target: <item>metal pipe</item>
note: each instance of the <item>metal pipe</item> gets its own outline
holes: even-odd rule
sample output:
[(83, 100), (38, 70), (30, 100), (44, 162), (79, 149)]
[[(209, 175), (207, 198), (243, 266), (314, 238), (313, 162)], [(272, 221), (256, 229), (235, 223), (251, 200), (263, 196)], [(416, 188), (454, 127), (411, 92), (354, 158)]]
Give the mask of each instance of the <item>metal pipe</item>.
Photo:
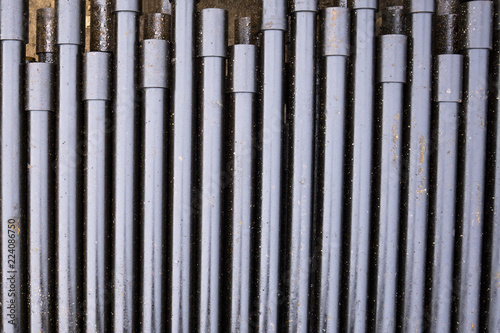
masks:
[[(404, 107), (404, 93), (406, 81), (407, 51), (407, 36), (402, 34), (402, 20), (383, 21), (383, 30), (398, 33), (384, 34), (379, 38), (378, 63), (378, 102), (375, 119), (375, 132), (376, 142), (374, 150), (373, 208), (373, 221), (375, 262), (374, 277), (374, 305), (373, 326), (374, 332), (396, 332), (397, 290), (398, 282), (400, 205), (402, 164), (401, 160), (403, 151), (402, 136), (403, 127), (402, 118)], [(404, 7), (388, 7), (386, 11), (401, 14)]]
[(56, 41), (56, 27), (55, 18), (56, 12), (54, 8), (49, 7), (45, 8), (41, 8), (37, 10), (37, 20), (36, 43), (36, 53), (37, 53), (39, 62), (47, 62), (52, 64), (56, 64), (56, 56), (57, 52)]
[(83, 41), (83, 22), (85, 1), (81, 0), (64, 1), (58, 0), (56, 4), (56, 25), (58, 61), (57, 67), (56, 136), (56, 203), (55, 212), (57, 244), (56, 264), (57, 286), (57, 330), (63, 332), (78, 330), (78, 324), (81, 313), (78, 307), (80, 303), (80, 296), (78, 290), (81, 283), (81, 275), (78, 270), (80, 258), (81, 243), (80, 238), (81, 230), (81, 180), (82, 160), (79, 135), (80, 131), (81, 73), (81, 56)]
[(362, 331), (366, 330), (367, 300), (369, 278), (368, 273), (370, 249), (370, 226), (371, 180), (372, 134), (374, 106), (374, 85), (375, 75), (374, 71), (375, 47), (375, 13), (378, 1), (372, 0), (356, 0), (349, 5), (352, 10), (352, 28), (351, 42), (353, 49), (351, 53), (352, 61), (350, 77), (351, 88), (349, 97), (350, 103), (348, 116), (346, 120), (347, 130), (346, 192), (345, 197), (350, 199), (345, 202), (345, 220), (347, 224), (345, 230), (347, 237), (345, 244), (345, 264), (349, 266), (345, 273), (347, 279), (346, 284), (347, 292), (342, 302), (344, 313), (341, 319), (341, 331)]
[(402, 180), (403, 185), (401, 222), (400, 275), (400, 286), (398, 290), (398, 313), (397, 326), (406, 331), (421, 331), (424, 324), (424, 302), (426, 275), (427, 223), (429, 180), (430, 176), (429, 169), (431, 129), (432, 83), (432, 21), (434, 10), (434, 0), (410, 0), (407, 4), (407, 27), (410, 45), (408, 54), (411, 61), (408, 67), (409, 74), (406, 95), (406, 107), (403, 116), (403, 142), (404, 146), (403, 155), (404, 170)]
[(500, 238), (500, 122), (499, 124), (500, 104), (499, 92), (500, 86), (500, 1), (494, 1), (495, 12), (493, 24), (493, 46), (492, 59), (490, 63), (490, 70), (493, 74), (490, 86), (490, 94), (489, 98), (490, 106), (490, 111), (488, 115), (489, 148), (488, 152), (489, 162), (487, 169), (488, 174), (494, 172), (494, 176), (490, 181), (486, 190), (488, 202), (486, 206), (485, 217), (486, 224), (485, 235), (488, 237), (485, 249), (488, 267), (487, 271), (485, 284), (488, 291), (485, 296), (486, 300), (487, 318), (483, 322), (487, 330), (493, 332), (500, 331), (500, 290), (499, 285), (500, 275), (500, 245), (498, 241)]
[(343, 188), (345, 121), (347, 106), (347, 73), (348, 59), (350, 52), (350, 10), (342, 7), (331, 7), (324, 9), (321, 13), (321, 63), (320, 70), (323, 75), (321, 81), (320, 100), (318, 113), (319, 129), (316, 134), (318, 151), (317, 162), (317, 171), (314, 188), (316, 200), (314, 218), (314, 225), (319, 226), (314, 237), (316, 241), (314, 245), (313, 262), (318, 262), (312, 266), (318, 268), (312, 272), (315, 276), (311, 296), (311, 306), (313, 313), (310, 324), (310, 329), (318, 332), (338, 332), (339, 319), (340, 275), (341, 268)]
[(109, 52), (113, 52), (113, 32), (112, 34), (113, 26), (112, 17), (113, 7), (112, 0), (90, 0), (90, 51)]
[(191, 241), (193, 209), (192, 205), (193, 139), (193, 117), (195, 113), (194, 88), (194, 68), (193, 64), (194, 52), (194, 14), (195, 0), (173, 0), (174, 37), (172, 61), (173, 73), (172, 102), (169, 125), (168, 179), (170, 180), (168, 188), (168, 224), (169, 228), (168, 253), (168, 279), (172, 289), (168, 292), (167, 307), (171, 312), (167, 317), (168, 331), (187, 333), (191, 331), (190, 319), (191, 315)]
[(0, 91), (1, 101), (0, 108), (1, 120), (0, 141), (2, 145), (0, 152), (0, 210), (1, 222), (0, 226), (1, 248), (0, 270), (1, 284), (0, 294), (1, 314), (0, 332), (16, 332), (25, 330), (26, 324), (23, 318), (29, 316), (25, 313), (26, 305), (22, 297), (26, 275), (24, 271), (26, 227), (25, 214), (25, 201), (23, 197), (25, 182), (23, 174), (25, 160), (22, 152), (24, 111), (23, 98), (22, 92), (24, 83), (24, 75), (22, 66), (25, 62), (25, 45), (28, 40), (26, 20), (28, 5), (27, 1), (11, 0), (0, 0), (0, 67)]
[(29, 312), (30, 332), (48, 332), (51, 328), (51, 311), (50, 306), (51, 302), (52, 286), (50, 279), (53, 261), (54, 247), (52, 228), (53, 228), (51, 211), (52, 199), (52, 183), (51, 174), (52, 159), (51, 142), (52, 123), (51, 119), (55, 110), (53, 93), (54, 65), (47, 63), (31, 63), (26, 65), (26, 92), (27, 130), (28, 138), (27, 147), (27, 179), (28, 185), (27, 198), (27, 210), (29, 237), (28, 243), (29, 263)]
[(110, 104), (111, 98), (110, 84), (111, 74), (111, 54), (106, 52), (88, 52), (84, 54), (83, 65), (83, 93), (85, 146), (84, 175), (84, 219), (85, 241), (84, 249), (85, 271), (84, 285), (85, 291), (85, 331), (100, 332), (105, 330), (109, 317), (106, 307), (106, 303), (109, 299), (108, 290), (109, 257), (108, 252), (110, 245), (107, 240), (110, 226), (108, 222), (110, 198), (109, 183), (110, 176), (109, 165)]
[(197, 231), (195, 241), (196, 254), (197, 258), (196, 265), (193, 314), (197, 331), (208, 332), (217, 332), (219, 328), (219, 314), (221, 261), (220, 244), (222, 221), (222, 143), (222, 125), (225, 108), (225, 81), (227, 49), (227, 13), (224, 9), (209, 8), (201, 10), (200, 17), (200, 34), (199, 47), (200, 69), (199, 103), (198, 120), (198, 138), (196, 154), (197, 164), (195, 173), (196, 187), (194, 200), (196, 225)]
[(313, 183), (314, 132), (316, 77), (316, 17), (319, 3), (315, 0), (291, 2), (291, 34), (292, 38), (291, 57), (290, 107), (287, 113), (287, 161), (288, 173), (286, 181), (286, 234), (287, 242), (286, 249), (287, 257), (285, 265), (286, 298), (283, 310), (283, 329), (287, 332), (305, 332), (308, 327), (308, 309), (310, 276), (310, 261)]
[(238, 44), (231, 46), (229, 50), (229, 111), (225, 120), (224, 133), (224, 139), (226, 143), (223, 166), (229, 172), (228, 187), (223, 189), (225, 193), (224, 224), (226, 225), (224, 233), (226, 240), (222, 240), (223, 252), (227, 277), (227, 282), (223, 288), (224, 302), (222, 306), (226, 309), (222, 314), (223, 318), (221, 330), (233, 332), (248, 332), (250, 328), (250, 265), (252, 258), (251, 244), (252, 216), (252, 196), (254, 192), (253, 178), (254, 172), (254, 147), (253, 143), (254, 127), (254, 110), (256, 87), (255, 77), (256, 53), (255, 45), (250, 45), (251, 33), (251, 23), (250, 18), (241, 18), (236, 20), (235, 38)]
[(140, 293), (141, 305), (141, 332), (166, 332), (166, 323), (167, 311), (165, 297), (168, 287), (167, 283), (166, 230), (166, 208), (167, 204), (166, 195), (165, 158), (167, 150), (166, 137), (166, 132), (168, 117), (168, 87), (169, 77), (168, 64), (170, 60), (169, 53), (169, 43), (166, 39), (167, 32), (170, 28), (165, 24), (167, 14), (154, 13), (143, 16), (145, 23), (145, 38), (141, 43), (141, 62), (140, 85), (142, 93), (141, 128), (142, 132), (141, 143), (141, 175), (140, 197), (141, 253), (141, 289)]
[(461, 331), (467, 331), (479, 325), (481, 306), (480, 297), (481, 287), (484, 215), (486, 151), (488, 97), (489, 69), (488, 63), (492, 40), (492, 19), (493, 5), (491, 1), (474, 1), (463, 4), (461, 8), (463, 19), (462, 33), (465, 37), (462, 48), (465, 54), (464, 85), (464, 102), (460, 111), (458, 167), (457, 233), (456, 252), (455, 290), (452, 321), (454, 325), (453, 329)]
[(276, 330), (278, 323), (278, 309), (280, 302), (279, 297), (284, 291), (279, 278), (280, 258), (281, 254), (280, 243), (282, 236), (281, 224), (283, 219), (282, 210), (282, 173), (284, 106), (284, 75), (286, 15), (286, 0), (264, 0), (262, 6), (262, 20), (260, 36), (259, 69), (259, 93), (256, 117), (256, 142), (257, 148), (255, 186), (255, 228), (252, 235), (253, 243), (252, 251), (254, 259), (252, 268), (251, 313), (250, 325), (252, 329), (261, 332)]
[(436, 57), (435, 64), (435, 74), (436, 72), (433, 118), (433, 130), (432, 139), (434, 152), (431, 162), (431, 181), (429, 222), (430, 238), (429, 260), (431, 273), (430, 300), (428, 305), (429, 317), (429, 328), (433, 331), (443, 330), (451, 331), (451, 321), (453, 290), (453, 270), (455, 235), (456, 203), (457, 157), (458, 121), (459, 109), (462, 98), (462, 79), (463, 57), (457, 54), (441, 54)]
[(113, 143), (112, 209), (113, 235), (114, 246), (113, 251), (113, 330), (124, 331), (137, 330), (138, 318), (139, 313), (137, 305), (138, 273), (138, 244), (137, 201), (139, 192), (137, 188), (138, 177), (136, 168), (138, 156), (137, 119), (138, 90), (136, 84), (136, 79), (138, 75), (138, 16), (140, 12), (140, 0), (116, 0), (114, 6), (114, 30), (115, 34), (114, 69), (113, 120), (114, 124)]

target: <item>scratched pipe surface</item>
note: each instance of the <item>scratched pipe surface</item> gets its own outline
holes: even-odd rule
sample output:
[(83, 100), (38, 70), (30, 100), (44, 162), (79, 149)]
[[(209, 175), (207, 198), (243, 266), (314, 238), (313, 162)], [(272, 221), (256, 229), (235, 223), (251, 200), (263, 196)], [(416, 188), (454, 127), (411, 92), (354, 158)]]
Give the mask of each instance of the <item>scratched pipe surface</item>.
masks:
[(286, 184), (286, 228), (287, 236), (285, 272), (286, 286), (286, 299), (283, 306), (283, 314), (282, 329), (287, 332), (306, 332), (308, 327), (308, 303), (309, 299), (311, 230), (312, 218), (314, 130), (315, 107), (316, 37), (316, 17), (318, 4), (316, 0), (308, 1), (292, 1), (291, 6), (291, 66), (290, 107), (287, 113), (288, 156), (286, 161), (288, 169)]
[(39, 62), (46, 62), (56, 64), (56, 56), (57, 52), (56, 41), (56, 25), (55, 18), (56, 12), (54, 8), (48, 7), (46, 8), (41, 8), (37, 10), (37, 26), (36, 37), (36, 53), (37, 53)]
[(259, 332), (265, 332), (278, 329), (278, 318), (279, 296), (282, 286), (279, 282), (280, 250), (282, 212), (282, 155), (284, 93), (284, 77), (286, 14), (286, 0), (263, 0), (262, 21), (260, 36), (260, 46), (258, 66), (259, 92), (256, 121), (257, 161), (255, 183), (255, 226), (252, 238), (254, 238), (252, 250), (254, 260), (252, 272), (251, 316), (250, 323), (251, 327)]
[(82, 231), (81, 224), (82, 193), (81, 189), (82, 151), (80, 134), (81, 118), (80, 112), (81, 92), (81, 56), (83, 41), (83, 22), (85, 1), (79, 0), (66, 1), (56, 0), (57, 65), (56, 136), (56, 210), (55, 214), (57, 237), (56, 271), (57, 279), (57, 319), (56, 323), (58, 331), (63, 332), (79, 330), (79, 322), (82, 312), (79, 308), (80, 301), (79, 288), (81, 284), (80, 264), (81, 236)]
[(351, 55), (350, 92), (349, 96), (350, 104), (349, 115), (346, 120), (348, 129), (347, 134), (348, 141), (346, 179), (346, 198), (350, 198), (346, 201), (346, 231), (344, 265), (348, 265), (346, 271), (346, 285), (347, 291), (343, 300), (344, 315), (341, 319), (341, 331), (362, 331), (366, 330), (367, 300), (369, 278), (368, 273), (370, 249), (370, 213), (371, 193), (370, 184), (371, 180), (372, 134), (374, 106), (374, 86), (375, 74), (374, 70), (375, 48), (375, 12), (377, 8), (377, 1), (369, 1), (353, 1), (350, 6), (352, 10), (351, 39), (352, 50)]
[(141, 163), (140, 208), (141, 238), (141, 289), (140, 293), (142, 310), (141, 315), (141, 332), (166, 332), (167, 303), (164, 301), (167, 289), (166, 252), (166, 208), (167, 204), (166, 197), (165, 157), (167, 152), (166, 137), (166, 132), (168, 116), (168, 64), (170, 60), (169, 53), (169, 43), (166, 39), (166, 31), (170, 29), (166, 24), (168, 15), (157, 13), (144, 15), (145, 25), (145, 32), (144, 39), (141, 43), (141, 62), (140, 87), (142, 92), (141, 129)]
[[(223, 167), (229, 170), (228, 186), (224, 189), (224, 217), (225, 229), (222, 242), (224, 259), (228, 279), (226, 285), (222, 290), (225, 295), (222, 305), (226, 310), (222, 314), (222, 330), (232, 332), (249, 332), (250, 327), (250, 265), (252, 258), (251, 246), (252, 214), (252, 196), (254, 192), (253, 178), (254, 170), (254, 148), (253, 144), (254, 126), (254, 108), (256, 88), (255, 79), (256, 46), (250, 44), (250, 38), (237, 38), (237, 44), (230, 47), (228, 64), (229, 70), (229, 107), (224, 127), (225, 149)], [(250, 21), (246, 25), (245, 18), (236, 20), (236, 36), (250, 36), (251, 32)]]
[(191, 300), (191, 227), (193, 211), (192, 204), (192, 182), (193, 162), (192, 158), (193, 142), (193, 117), (195, 113), (194, 88), (194, 14), (195, 0), (172, 0), (174, 24), (173, 57), (172, 67), (173, 71), (171, 112), (169, 116), (169, 146), (168, 177), (169, 181), (168, 190), (168, 255), (169, 259), (168, 280), (171, 288), (167, 296), (167, 308), (171, 311), (167, 318), (169, 331), (186, 333), (191, 332), (190, 318)]
[(1, 315), (0, 332), (17, 332), (26, 328), (26, 322), (25, 303), (22, 298), (22, 283), (25, 279), (23, 272), (24, 251), (23, 246), (27, 235), (24, 206), (25, 203), (22, 196), (24, 184), (23, 168), (24, 158), (22, 153), (23, 131), (23, 100), (24, 74), (22, 65), (25, 61), (25, 45), (27, 41), (27, 25), (25, 25), (28, 6), (27, 1), (11, 0), (1, 0), (0, 5), (0, 61), (1, 103), (0, 107), (1, 121), (0, 139), (2, 144), (0, 166), (0, 211), (1, 255), (0, 264), (1, 288), (0, 293)]
[(51, 148), (52, 124), (51, 119), (55, 110), (54, 106), (53, 85), (54, 65), (47, 63), (29, 63), (26, 69), (26, 103), (25, 107), (27, 115), (27, 173), (28, 189), (27, 194), (28, 200), (27, 213), (29, 228), (29, 257), (29, 308), (30, 314), (29, 319), (31, 332), (47, 332), (52, 329), (51, 312), (50, 306), (52, 286), (50, 280), (54, 253), (53, 222), (51, 213), (53, 182), (51, 170), (53, 159)]
[(459, 115), (458, 189), (457, 212), (457, 234), (454, 284), (455, 292), (453, 302), (452, 329), (462, 332), (469, 331), (479, 326), (481, 304), (480, 300), (483, 242), (485, 185), (486, 167), (486, 148), (487, 130), (486, 126), (488, 106), (489, 55), (492, 44), (492, 19), (493, 5), (491, 1), (476, 1), (464, 3), (461, 8), (462, 21), (461, 32), (464, 37), (462, 48), (465, 56), (464, 77), (464, 100)]
[[(396, 332), (397, 295), (399, 243), (400, 203), (402, 164), (401, 160), (403, 147), (402, 141), (404, 97), (404, 93), (406, 81), (407, 51), (407, 36), (402, 34), (384, 34), (379, 37), (378, 64), (378, 102), (375, 119), (375, 135), (377, 143), (375, 147), (374, 172), (374, 179), (373, 183), (374, 191), (373, 219), (375, 263), (374, 314), (370, 321), (375, 332)], [(390, 20), (383, 23), (383, 29), (387, 31), (402, 31), (402, 20)], [(403, 8), (387, 7), (386, 12), (393, 12), (395, 16), (399, 16)]]
[(347, 76), (350, 39), (350, 10), (346, 8), (336, 7), (325, 8), (321, 13), (321, 64), (320, 69), (323, 74), (319, 93), (321, 103), (318, 111), (319, 127), (316, 144), (319, 148), (317, 159), (317, 172), (314, 189), (317, 200), (315, 208), (314, 223), (318, 226), (318, 230), (314, 236), (315, 240), (313, 259), (317, 268), (312, 274), (316, 275), (313, 281), (311, 296), (311, 308), (314, 315), (309, 325), (311, 330), (322, 332), (337, 332), (339, 323), (339, 308), (338, 301), (340, 294), (340, 282), (342, 231), (343, 183), (345, 136), (345, 122), (347, 106)]
[(225, 82), (227, 47), (227, 13), (224, 9), (210, 8), (201, 10), (200, 17), (199, 56), (200, 69), (198, 125), (197, 136), (198, 144), (196, 152), (197, 163), (195, 177), (197, 183), (194, 204), (196, 211), (196, 222), (197, 230), (195, 247), (197, 256), (193, 311), (194, 322), (198, 331), (205, 332), (218, 332), (220, 324), (219, 320), (221, 271), (221, 251), (220, 247), (222, 222), (222, 188), (226, 186), (223, 179), (222, 150), (223, 141), (222, 136), (222, 123), (225, 110)]
[(401, 266), (398, 296), (398, 314), (397, 325), (405, 331), (421, 331), (424, 323), (424, 306), (426, 263), (428, 198), (429, 186), (430, 134), (432, 91), (432, 21), (434, 9), (434, 0), (412, 0), (407, 2), (407, 27), (409, 39), (409, 46), (408, 57), (413, 60), (409, 63), (408, 70), (409, 75), (406, 98), (406, 106), (403, 118), (403, 140), (405, 146), (403, 156), (404, 160), (401, 238), (400, 259)]

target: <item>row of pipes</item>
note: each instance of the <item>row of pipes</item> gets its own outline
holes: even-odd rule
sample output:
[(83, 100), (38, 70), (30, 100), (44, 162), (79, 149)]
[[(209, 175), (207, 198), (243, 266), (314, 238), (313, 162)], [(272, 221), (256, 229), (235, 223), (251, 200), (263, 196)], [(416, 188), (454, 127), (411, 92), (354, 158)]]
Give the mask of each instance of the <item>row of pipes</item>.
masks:
[(500, 1), (420, 0), (393, 1), (379, 9), (377, 0), (332, 1), (333, 7), (319, 8), (318, 0), (262, 0), (258, 32), (251, 17), (235, 19), (235, 45), (228, 46), (228, 13), (220, 8), (197, 9), (197, 0), (162, 1), (157, 13), (141, 15), (140, 0), (90, 0), (90, 51), (85, 52), (85, 0), (55, 0), (55, 7), (37, 10), (37, 62), (26, 58), (28, 0), (0, 0), (0, 152), (1, 332), (395, 332), (500, 332), (500, 181), (500, 100)]

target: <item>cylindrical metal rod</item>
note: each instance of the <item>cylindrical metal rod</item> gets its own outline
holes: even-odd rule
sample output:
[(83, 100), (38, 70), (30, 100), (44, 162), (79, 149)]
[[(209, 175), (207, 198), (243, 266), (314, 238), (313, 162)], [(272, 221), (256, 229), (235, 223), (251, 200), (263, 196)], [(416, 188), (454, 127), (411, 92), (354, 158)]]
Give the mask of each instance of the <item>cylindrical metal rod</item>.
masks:
[(50, 138), (52, 130), (51, 118), (54, 110), (53, 81), (54, 69), (52, 64), (44, 63), (29, 63), (26, 69), (26, 102), (28, 143), (27, 166), (28, 195), (27, 207), (29, 235), (29, 282), (30, 332), (48, 332), (51, 328), (50, 314), (51, 292), (52, 285), (49, 280), (53, 266), (53, 222), (51, 214), (52, 196), (52, 182), (50, 169), (52, 165), (51, 145)]
[(491, 332), (500, 331), (500, 241), (500, 194), (500, 97), (500, 1), (494, 1), (495, 13), (493, 25), (494, 31), (493, 38), (494, 42), (493, 46), (492, 59), (490, 63), (490, 70), (493, 74), (490, 86), (490, 111), (488, 115), (488, 131), (490, 134), (489, 150), (490, 162), (487, 174), (494, 172), (494, 177), (489, 181), (489, 186), (486, 190), (488, 201), (485, 218), (488, 229), (485, 233), (488, 237), (487, 248), (486, 248), (488, 268), (486, 286), (488, 291), (487, 296), (487, 310), (488, 318), (482, 325), (487, 325), (487, 329)]
[(140, 223), (141, 227), (141, 285), (140, 289), (141, 309), (141, 332), (166, 332), (167, 309), (165, 300), (167, 287), (166, 246), (167, 227), (166, 220), (166, 191), (167, 179), (165, 175), (165, 157), (167, 152), (166, 133), (168, 114), (169, 50), (169, 43), (166, 39), (166, 35), (169, 28), (165, 25), (167, 14), (154, 13), (145, 15), (145, 30), (150, 32), (145, 34), (145, 38), (141, 43), (141, 62), (140, 85), (142, 91), (141, 130), (142, 128), (141, 147)]
[(83, 77), (84, 85), (83, 89), (85, 148), (84, 187), (84, 218), (85, 244), (84, 248), (85, 270), (85, 330), (93, 332), (101, 332), (105, 330), (109, 318), (105, 306), (109, 297), (106, 293), (108, 289), (107, 280), (108, 267), (110, 263), (108, 255), (109, 244), (107, 240), (110, 226), (108, 222), (110, 201), (109, 194), (109, 144), (108, 140), (110, 129), (110, 107), (111, 93), (110, 89), (111, 69), (111, 54), (106, 52), (86, 52), (84, 56)]
[(424, 323), (424, 304), (426, 267), (427, 233), (427, 219), (428, 207), (430, 143), (431, 135), (430, 127), (432, 95), (432, 29), (434, 6), (434, 0), (411, 0), (406, 3), (407, 17), (407, 27), (409, 38), (409, 50), (408, 57), (413, 60), (409, 63), (408, 71), (409, 75), (405, 111), (403, 117), (403, 139), (405, 148), (403, 152), (403, 158), (404, 162), (401, 227), (401, 256), (400, 287), (398, 291), (398, 314), (397, 325), (405, 331), (421, 331)]
[(174, 28), (173, 64), (172, 107), (169, 117), (169, 146), (168, 177), (169, 181), (168, 196), (168, 221), (169, 231), (168, 254), (169, 261), (168, 278), (171, 288), (168, 294), (167, 307), (171, 313), (167, 316), (168, 326), (168, 331), (184, 333), (191, 332), (190, 318), (191, 300), (191, 227), (193, 211), (192, 206), (192, 181), (193, 161), (192, 157), (193, 143), (193, 117), (195, 113), (194, 96), (194, 9), (196, 0), (173, 0)]
[(367, 298), (369, 279), (368, 273), (370, 249), (370, 213), (371, 191), (370, 185), (371, 179), (372, 134), (374, 106), (374, 86), (375, 74), (374, 70), (375, 42), (375, 13), (378, 1), (372, 0), (356, 0), (349, 5), (352, 9), (351, 42), (353, 49), (351, 53), (352, 59), (350, 83), (350, 107), (347, 119), (347, 146), (346, 177), (347, 181), (345, 198), (349, 198), (345, 204), (346, 214), (345, 218), (346, 224), (347, 238), (345, 242), (345, 256), (347, 292), (343, 301), (344, 315), (341, 319), (341, 331), (365, 331), (366, 327), (367, 305)]
[(321, 14), (321, 69), (322, 74), (320, 96), (321, 101), (318, 113), (319, 124), (317, 134), (318, 155), (314, 190), (317, 203), (315, 207), (314, 222), (318, 229), (315, 235), (315, 250), (313, 254), (314, 280), (311, 306), (313, 315), (310, 324), (311, 330), (322, 332), (337, 332), (339, 323), (339, 305), (341, 268), (343, 188), (345, 121), (347, 106), (347, 74), (348, 58), (350, 51), (350, 10), (342, 7), (331, 7), (323, 10)]
[(481, 304), (480, 300), (481, 286), (484, 214), (486, 151), (489, 69), (488, 63), (492, 40), (492, 19), (493, 5), (491, 1), (474, 1), (465, 3), (461, 6), (463, 22), (461, 29), (464, 39), (463, 49), (465, 56), (464, 83), (464, 102), (460, 111), (458, 169), (457, 232), (455, 284), (453, 328), (463, 332), (479, 326)]
[[(171, 0), (161, 0), (159, 1), (159, 5), (158, 12), (161, 13), (171, 15), (172, 13), (172, 5)], [(168, 27), (169, 29), (171, 28), (169, 27)]]
[(45, 8), (37, 9), (37, 20), (36, 43), (36, 53), (37, 53), (39, 62), (46, 62), (54, 64), (56, 63), (56, 56), (57, 52), (56, 41), (56, 25), (55, 18), (56, 12), (54, 8), (49, 7)]
[(279, 295), (284, 291), (279, 281), (281, 226), (283, 218), (281, 209), (282, 205), (282, 145), (284, 109), (284, 79), (283, 72), (285, 57), (286, 0), (263, 0), (262, 9), (262, 18), (259, 59), (259, 101), (256, 122), (257, 161), (255, 183), (255, 228), (253, 234), (253, 246), (254, 261), (252, 273), (252, 298), (250, 324), (252, 329), (262, 332), (277, 330), (278, 320)]
[(195, 176), (197, 192), (194, 200), (197, 231), (196, 245), (197, 256), (193, 311), (197, 331), (206, 332), (218, 332), (219, 326), (220, 276), (221, 272), (220, 265), (220, 246), (222, 207), (222, 125), (225, 101), (225, 82), (227, 47), (227, 13), (224, 9), (210, 8), (201, 10), (200, 19), (200, 42), (199, 47), (200, 69), (200, 75), (198, 124), (197, 161)]
[(25, 61), (25, 45), (28, 40), (26, 18), (27, 20), (28, 0), (0, 0), (0, 93), (1, 103), (0, 108), (1, 120), (0, 139), (1, 145), (0, 154), (0, 227), (1, 247), (0, 272), (1, 282), (0, 299), (1, 313), (0, 332), (17, 332), (26, 330), (25, 312), (26, 304), (22, 298), (22, 286), (25, 279), (24, 268), (24, 246), (26, 234), (26, 228), (24, 202), (22, 195), (24, 188), (23, 166), (25, 162), (22, 148), (24, 111), (22, 93), (24, 81), (23, 65)]
[(288, 141), (287, 164), (288, 170), (286, 182), (286, 203), (285, 214), (287, 239), (285, 271), (286, 289), (286, 298), (283, 310), (283, 329), (287, 332), (306, 332), (308, 327), (308, 310), (310, 279), (310, 262), (313, 184), (314, 132), (316, 77), (316, 20), (318, 4), (316, 0), (307, 1), (291, 1), (292, 34), (291, 59), (290, 107), (287, 113), (287, 131)]
[(137, 203), (137, 150), (138, 146), (136, 126), (136, 118), (138, 98), (136, 82), (138, 71), (138, 17), (140, 10), (140, 0), (116, 0), (114, 6), (114, 31), (115, 35), (114, 70), (113, 120), (114, 124), (113, 147), (112, 203), (113, 241), (113, 298), (113, 330), (122, 331), (128, 331), (137, 330), (139, 308), (137, 304), (138, 242)]
[[(252, 216), (252, 196), (254, 192), (253, 178), (254, 166), (254, 148), (253, 144), (254, 124), (254, 107), (256, 88), (255, 76), (256, 54), (256, 47), (247, 43), (230, 46), (229, 69), (229, 109), (225, 129), (226, 151), (223, 166), (225, 170), (230, 172), (229, 184), (225, 190), (224, 234), (228, 240), (223, 242), (223, 252), (226, 264), (228, 281), (223, 289), (225, 296), (223, 305), (226, 310), (223, 314), (222, 331), (239, 332), (249, 332), (250, 308), (250, 264), (252, 260), (251, 244)], [(236, 35), (250, 36), (250, 24), (243, 26), (237, 24), (248, 18), (244, 18), (237, 21)]]
[(112, 29), (113, 31), (112, 17), (113, 7), (112, 0), (90, 0), (90, 51), (111, 52), (113, 51), (113, 46), (112, 42), (113, 36)]
[[(375, 150), (373, 191), (374, 197), (373, 221), (375, 256), (375, 274), (374, 307), (373, 326), (374, 332), (396, 332), (397, 289), (398, 283), (400, 203), (402, 164), (401, 160), (403, 148), (402, 139), (402, 118), (404, 107), (404, 92), (406, 80), (407, 52), (407, 36), (400, 34), (388, 34), (380, 36), (378, 55), (378, 102), (375, 123), (376, 128), (375, 133), (376, 141)], [(395, 31), (402, 31), (401, 21), (396, 21)]]
[(85, 0), (56, 0), (57, 39), (58, 59), (57, 70), (56, 159), (56, 211), (55, 215), (57, 235), (56, 275), (57, 273), (57, 330), (61, 332), (74, 331), (78, 329), (79, 318), (81, 314), (78, 307), (80, 301), (78, 289), (80, 285), (79, 260), (81, 226), (80, 210), (82, 201), (80, 188), (81, 182), (82, 158), (80, 148), (80, 139), (81, 67), (81, 54), (83, 42), (83, 24)]
[(430, 213), (429, 217), (430, 253), (428, 257), (432, 259), (430, 263), (431, 276), (429, 289), (430, 295), (430, 304), (426, 305), (430, 311), (429, 318), (429, 327), (432, 331), (451, 330), (451, 319), (453, 291), (453, 270), (455, 235), (457, 163), (458, 117), (462, 95), (462, 80), (463, 56), (456, 54), (443, 54), (437, 56), (435, 63), (435, 82), (432, 147), (435, 152), (432, 156), (431, 169)]

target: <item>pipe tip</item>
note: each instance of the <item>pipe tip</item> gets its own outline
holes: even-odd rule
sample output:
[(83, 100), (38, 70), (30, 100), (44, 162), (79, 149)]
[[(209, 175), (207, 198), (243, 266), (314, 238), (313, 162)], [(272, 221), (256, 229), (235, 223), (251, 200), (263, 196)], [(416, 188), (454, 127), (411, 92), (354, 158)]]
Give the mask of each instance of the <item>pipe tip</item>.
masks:
[(144, 29), (143, 38), (144, 40), (151, 39), (169, 40), (169, 33), (171, 29), (171, 16), (167, 14), (159, 13), (149, 13), (151, 14), (146, 14), (141, 17), (143, 24)]
[(241, 17), (243, 18), (239, 18), (235, 19), (235, 44), (252, 44), (252, 22), (250, 17)]
[(56, 52), (56, 28), (55, 17), (56, 13), (54, 8), (46, 7), (48, 8), (41, 8), (37, 10), (36, 47), (36, 53), (52, 53)]

